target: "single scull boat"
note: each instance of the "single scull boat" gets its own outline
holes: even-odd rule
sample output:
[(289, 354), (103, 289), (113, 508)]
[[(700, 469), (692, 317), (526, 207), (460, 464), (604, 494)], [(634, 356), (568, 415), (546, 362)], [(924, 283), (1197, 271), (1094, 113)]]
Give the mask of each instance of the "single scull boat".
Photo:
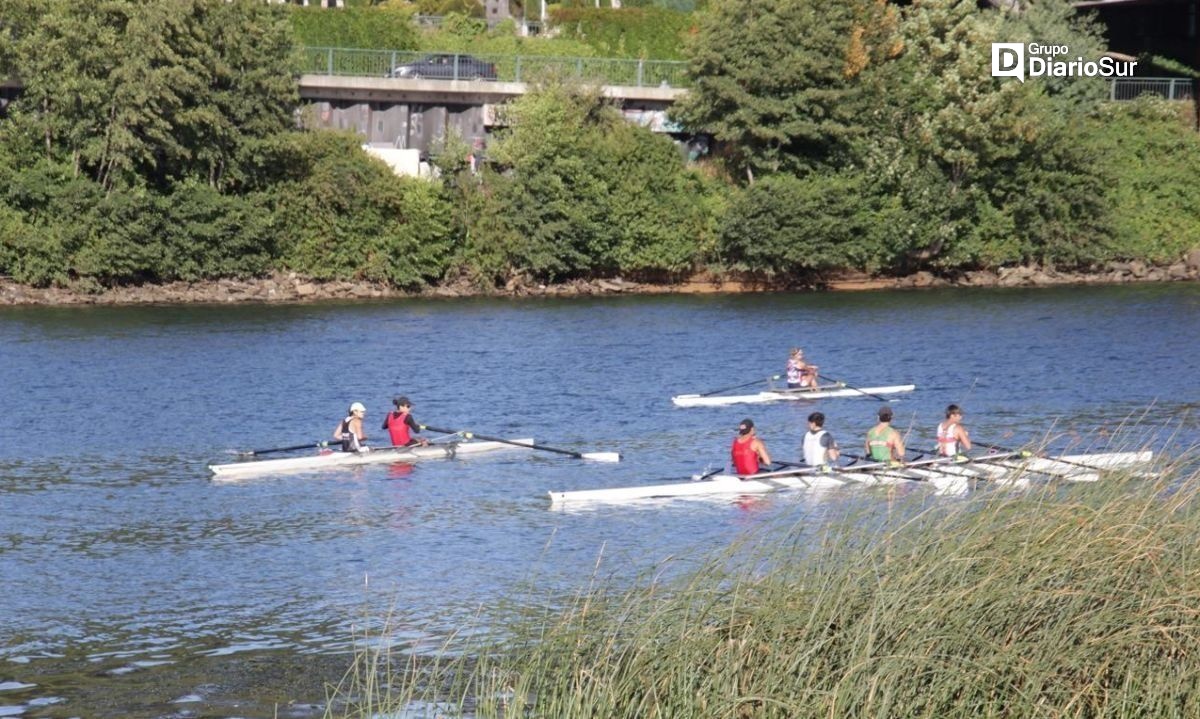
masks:
[(946, 456), (914, 461), (898, 466), (887, 463), (867, 463), (834, 468), (826, 471), (804, 468), (761, 473), (744, 477), (722, 474), (695, 481), (621, 488), (549, 492), (552, 505), (623, 502), (643, 499), (731, 494), (740, 495), (770, 492), (785, 489), (817, 489), (843, 486), (850, 483), (883, 484), (926, 482), (941, 490), (956, 489), (972, 479), (999, 480), (1030, 475), (1076, 481), (1094, 481), (1101, 471), (1119, 470), (1150, 462), (1153, 457), (1151, 451), (1067, 455), (1045, 458), (1023, 458), (1019, 451), (973, 458), (963, 462)]
[(493, 441), (470, 441), (441, 443), (424, 446), (378, 448), (365, 452), (349, 452), (335, 451), (320, 455), (261, 461), (250, 461), (208, 466), (214, 475), (213, 480), (230, 480), (258, 474), (308, 471), (366, 464), (412, 462), (421, 460), (449, 458), (515, 448), (513, 444), (534, 445), (533, 438), (512, 439), (504, 443)]
[(747, 395), (708, 396), (697, 394), (685, 394), (672, 397), (672, 402), (679, 407), (722, 406), (734, 404), (761, 403), (780, 401), (793, 401), (864, 396), (910, 392), (916, 388), (914, 384), (877, 387), (851, 388), (840, 385), (831, 385), (821, 386), (814, 390), (794, 389), (769, 390)]

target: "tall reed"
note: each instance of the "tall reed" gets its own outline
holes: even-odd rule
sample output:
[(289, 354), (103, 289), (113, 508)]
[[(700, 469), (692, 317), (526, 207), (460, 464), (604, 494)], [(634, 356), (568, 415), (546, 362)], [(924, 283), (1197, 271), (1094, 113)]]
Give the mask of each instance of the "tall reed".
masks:
[(882, 518), (883, 504), (850, 511), (815, 534), (799, 526), (769, 528), (702, 562), (696, 570), (670, 582), (648, 581), (633, 589), (597, 584), (550, 615), (530, 611), (523, 624), (509, 623), (507, 639), (478, 645), (448, 674), (407, 678), (409, 691), (390, 705), (391, 716), (413, 716), (415, 682), (455, 707), (439, 704), (437, 715), (668, 718), (693, 717), (1200, 717), (1200, 471), (1154, 477), (1114, 477), (1092, 485), (1053, 486), (1019, 492), (984, 491), (964, 500), (920, 503), (915, 494)]

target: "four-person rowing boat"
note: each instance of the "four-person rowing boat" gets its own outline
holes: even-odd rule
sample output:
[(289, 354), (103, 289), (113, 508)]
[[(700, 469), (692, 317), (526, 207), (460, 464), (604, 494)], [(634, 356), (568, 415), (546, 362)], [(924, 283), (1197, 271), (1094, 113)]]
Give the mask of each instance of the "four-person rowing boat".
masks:
[(916, 389), (914, 384), (875, 387), (853, 388), (840, 383), (839, 384), (819, 385), (812, 389), (773, 389), (745, 395), (727, 395), (685, 394), (672, 397), (672, 401), (676, 406), (685, 407), (718, 406), (738, 404), (763, 403), (781, 401), (793, 401), (853, 397), (870, 396), (911, 392)]
[(615, 503), (657, 498), (722, 495), (744, 495), (771, 492), (783, 489), (817, 489), (839, 487), (848, 484), (891, 484), (923, 481), (942, 491), (957, 491), (973, 480), (1021, 482), (1036, 477), (1074, 481), (1094, 481), (1105, 471), (1126, 470), (1151, 462), (1151, 451), (1082, 454), (1053, 457), (1026, 457), (1026, 453), (1014, 451), (973, 458), (939, 457), (909, 462), (898, 466), (893, 463), (873, 462), (826, 468), (799, 468), (765, 472), (749, 475), (715, 474), (694, 481), (620, 488), (549, 492), (553, 506), (579, 505), (593, 503)]
[(261, 474), (308, 471), (369, 464), (411, 462), (432, 459), (450, 458), (496, 451), (504, 449), (513, 449), (515, 445), (534, 447), (536, 441), (531, 438), (497, 441), (461, 441), (399, 447), (376, 448), (369, 451), (332, 451), (317, 455), (271, 460), (248, 461), (208, 466), (214, 475), (213, 480), (230, 480)]

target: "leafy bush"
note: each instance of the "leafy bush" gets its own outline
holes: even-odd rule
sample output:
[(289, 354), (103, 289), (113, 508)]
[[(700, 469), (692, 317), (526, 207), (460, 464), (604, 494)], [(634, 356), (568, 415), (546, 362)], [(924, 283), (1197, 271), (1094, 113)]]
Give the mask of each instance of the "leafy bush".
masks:
[(450, 254), (449, 209), (436, 186), (426, 181), (396, 177), (386, 164), (363, 153), (358, 136), (349, 133), (317, 132), (293, 136), (290, 163), (298, 178), (280, 182), (272, 193), (283, 265), (316, 279), (362, 279), (415, 288), (442, 277)]
[(192, 281), (225, 277), (250, 277), (263, 275), (271, 268), (276, 252), (276, 237), (272, 230), (272, 219), (261, 196), (251, 195), (247, 197), (224, 195), (207, 185), (197, 182), (187, 182), (175, 188), (162, 209), (164, 221), (154, 241), (160, 248), (160, 264), (154, 272), (159, 280), (183, 280)]
[(628, 123), (597, 94), (561, 83), (549, 84), (511, 103), (506, 119), (509, 124), (489, 149), (489, 157), (504, 174), (486, 174), (483, 192), (495, 194), (484, 206), (503, 208), (497, 228), (477, 228), (476, 242), (505, 248), (509, 266), (549, 280), (621, 271), (678, 273), (690, 269), (698, 259), (698, 238), (709, 225), (700, 182), (684, 169), (682, 157), (670, 141)]
[(310, 47), (328, 47), (401, 50), (414, 50), (419, 48), (418, 31), (412, 22), (412, 11), (404, 8), (348, 7), (338, 10), (331, 10), (318, 7), (296, 7), (291, 9), (291, 21), (299, 44)]
[(1108, 104), (1079, 128), (1090, 151), (1096, 159), (1099, 172), (1108, 182), (1107, 199), (1111, 207), (1113, 237), (1109, 255), (1118, 259), (1143, 259), (1155, 262), (1174, 262), (1189, 250), (1200, 246), (1200, 197), (1195, 190), (1200, 184), (1200, 169), (1193, 160), (1200, 151), (1200, 138), (1190, 126), (1189, 105), (1148, 97), (1135, 101)]
[(681, 60), (685, 36), (694, 25), (693, 16), (669, 10), (650, 7), (629, 9), (624, 8), (617, 10), (586, 8), (560, 8), (551, 12), (551, 22), (565, 37), (586, 43), (594, 48), (599, 56), (670, 60)]
[(788, 276), (810, 282), (825, 271), (850, 267), (869, 268), (878, 266), (886, 251), (886, 233), (901, 223), (902, 214), (894, 199), (876, 192), (869, 178), (857, 173), (845, 172), (831, 175), (812, 175), (802, 178), (785, 175), (772, 176), (754, 183), (735, 197), (720, 229), (720, 246), (723, 259), (729, 267), (770, 276)]

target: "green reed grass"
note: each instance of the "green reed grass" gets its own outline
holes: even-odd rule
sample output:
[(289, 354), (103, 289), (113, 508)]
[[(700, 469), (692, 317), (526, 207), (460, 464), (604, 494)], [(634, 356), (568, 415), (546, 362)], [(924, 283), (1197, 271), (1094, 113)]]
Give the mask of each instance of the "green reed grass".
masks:
[[(965, 500), (932, 501), (920, 492), (870, 509), (849, 510), (814, 534), (799, 527), (772, 527), (700, 562), (675, 581), (651, 579), (632, 589), (596, 582), (553, 613), (529, 611), (506, 625), (507, 637), (472, 646), (471, 658), (388, 678), (390, 693), (372, 698), (372, 713), (347, 716), (616, 717), (672, 719), (682, 717), (1200, 717), (1200, 474), (1175, 470), (1158, 478), (1114, 477), (1092, 485), (1053, 486), (1023, 491), (982, 491)], [(428, 715), (417, 712), (435, 697), (447, 702)]]

